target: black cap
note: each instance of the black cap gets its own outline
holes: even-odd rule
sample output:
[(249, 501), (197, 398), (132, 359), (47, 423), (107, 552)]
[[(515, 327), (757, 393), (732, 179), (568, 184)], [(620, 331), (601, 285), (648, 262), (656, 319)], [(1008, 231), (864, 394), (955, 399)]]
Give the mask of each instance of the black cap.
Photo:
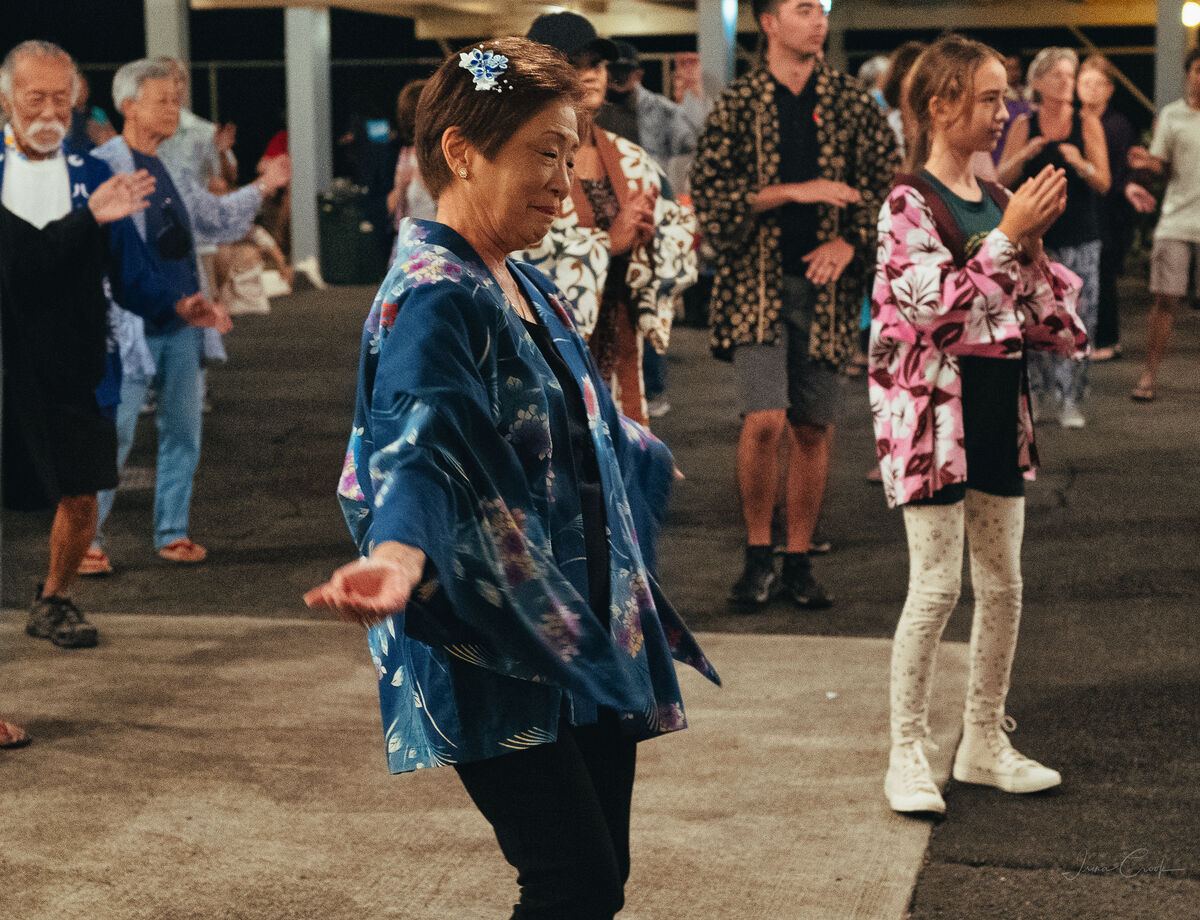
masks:
[(542, 14), (535, 19), (526, 35), (528, 39), (550, 46), (571, 58), (582, 52), (590, 51), (595, 53), (602, 59), (610, 62), (615, 61), (620, 57), (616, 43), (607, 39), (599, 38), (595, 29), (585, 17), (569, 11)]
[(637, 49), (631, 44), (627, 42), (619, 40), (613, 42), (618, 52), (618, 56), (613, 63), (620, 65), (627, 66), (631, 71), (642, 68)]

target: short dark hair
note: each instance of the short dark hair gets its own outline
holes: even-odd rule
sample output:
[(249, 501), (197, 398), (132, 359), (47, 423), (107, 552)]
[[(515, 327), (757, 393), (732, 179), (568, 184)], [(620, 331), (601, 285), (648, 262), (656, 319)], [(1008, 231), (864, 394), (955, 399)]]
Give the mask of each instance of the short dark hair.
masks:
[(1188, 73), (1195, 62), (1200, 59), (1200, 47), (1196, 47), (1191, 49), (1187, 54), (1184, 59), (1183, 69), (1185, 74)]
[(412, 146), (414, 136), (416, 111), (420, 95), (428, 80), (418, 79), (410, 82), (403, 87), (397, 96), (396, 117), (396, 126), (399, 144), (403, 147)]
[[(549, 103), (563, 102), (577, 108), (582, 104), (583, 93), (577, 72), (564, 55), (548, 46), (522, 37), (510, 36), (473, 44), (454, 53), (442, 63), (421, 92), (415, 119), (414, 144), (421, 177), (433, 197), (437, 198), (452, 181), (452, 175), (441, 148), (442, 137), (448, 128), (457, 127), (465, 139), (489, 159), (493, 158), (509, 138)], [(496, 88), (484, 91), (477, 89), (472, 73), (461, 65), (460, 54), (469, 54), (476, 49), (507, 57), (507, 65), (497, 78)]]
[(752, 0), (752, 10), (755, 26), (761, 29), (761, 16), (768, 13), (775, 14), (783, 1), (784, 0)]

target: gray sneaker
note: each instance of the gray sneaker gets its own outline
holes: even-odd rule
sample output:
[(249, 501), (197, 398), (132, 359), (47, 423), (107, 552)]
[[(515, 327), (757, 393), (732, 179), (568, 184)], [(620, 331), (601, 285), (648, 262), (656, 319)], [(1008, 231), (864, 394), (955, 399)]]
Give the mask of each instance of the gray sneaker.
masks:
[(46, 638), (62, 648), (77, 648), (94, 647), (98, 641), (98, 634), (95, 626), (87, 622), (83, 615), (69, 599), (52, 595), (47, 597), (42, 596), (42, 586), (38, 584), (26, 627), (27, 634), (37, 638)]

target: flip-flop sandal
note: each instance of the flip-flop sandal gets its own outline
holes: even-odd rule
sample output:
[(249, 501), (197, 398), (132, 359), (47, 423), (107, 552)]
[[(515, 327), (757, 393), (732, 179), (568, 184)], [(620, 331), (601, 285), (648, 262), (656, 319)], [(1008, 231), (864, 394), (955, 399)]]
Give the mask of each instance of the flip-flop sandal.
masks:
[(1139, 385), (1132, 390), (1130, 397), (1133, 401), (1146, 403), (1154, 401), (1157, 397), (1153, 387), (1143, 386)]
[(11, 723), (0, 721), (0, 749), (15, 748), (19, 748), (29, 744), (32, 739), (22, 728)]

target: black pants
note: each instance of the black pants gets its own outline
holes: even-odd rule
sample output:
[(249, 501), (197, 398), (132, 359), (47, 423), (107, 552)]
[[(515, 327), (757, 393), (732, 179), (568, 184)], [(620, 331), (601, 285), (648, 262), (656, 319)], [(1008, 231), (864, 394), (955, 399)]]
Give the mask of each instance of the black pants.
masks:
[(466, 790), (494, 830), (506, 860), (517, 869), (521, 893), (511, 920), (610, 920), (624, 905), (624, 886), (629, 874), (629, 822), (637, 743), (621, 737), (615, 713), (602, 711), (599, 724), (577, 727), (560, 721), (558, 741), (491, 759), (455, 766)]

